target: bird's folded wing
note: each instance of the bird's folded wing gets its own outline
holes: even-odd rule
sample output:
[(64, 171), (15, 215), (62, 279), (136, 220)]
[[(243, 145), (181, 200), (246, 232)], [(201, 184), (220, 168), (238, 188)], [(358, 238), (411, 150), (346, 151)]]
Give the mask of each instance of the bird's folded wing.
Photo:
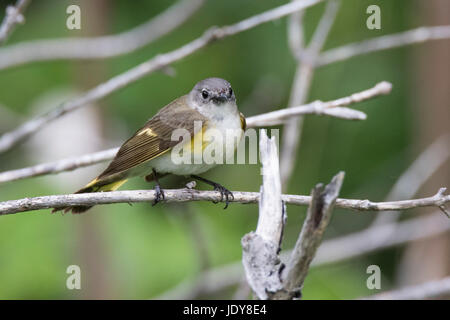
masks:
[(187, 130), (192, 138), (196, 134), (195, 129), (200, 126), (195, 124), (197, 122), (201, 124), (200, 129), (207, 125), (207, 119), (197, 111), (187, 106), (186, 101), (186, 96), (183, 96), (164, 107), (128, 140), (122, 145), (115, 157), (108, 167), (98, 178), (102, 178), (125, 171), (159, 156), (169, 151), (172, 147), (181, 142), (182, 137), (178, 140), (172, 141), (172, 134), (174, 130), (179, 129)]

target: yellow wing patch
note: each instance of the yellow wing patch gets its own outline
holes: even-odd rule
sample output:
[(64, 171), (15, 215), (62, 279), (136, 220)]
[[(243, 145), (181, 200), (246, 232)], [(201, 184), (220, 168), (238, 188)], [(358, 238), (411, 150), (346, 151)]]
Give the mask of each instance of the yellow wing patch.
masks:
[(139, 136), (145, 134), (151, 137), (156, 137), (157, 135), (153, 132), (151, 128), (146, 128), (142, 130), (137, 134)]

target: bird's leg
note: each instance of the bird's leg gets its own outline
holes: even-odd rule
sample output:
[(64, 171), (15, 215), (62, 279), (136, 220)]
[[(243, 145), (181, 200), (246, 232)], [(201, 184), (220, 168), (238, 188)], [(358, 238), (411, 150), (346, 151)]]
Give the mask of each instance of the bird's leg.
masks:
[[(234, 197), (233, 193), (223, 186), (222, 185), (196, 175), (191, 175), (192, 178), (196, 179), (212, 186), (213, 186), (215, 191), (219, 191), (221, 195), (220, 203), (221, 202), (222, 202), (225, 196), (225, 202), (226, 204), (224, 208), (225, 210), (228, 206), (229, 202), (230, 199), (234, 201)], [(218, 203), (217, 201), (213, 201), (213, 203)]]
[(154, 189), (156, 193), (155, 198), (152, 204), (153, 207), (155, 205), (162, 200), (166, 199), (165, 198), (164, 192), (160, 185), (159, 181), (159, 177), (162, 177), (162, 175), (158, 175), (154, 168), (153, 170), (152, 168), (152, 174), (146, 176), (145, 179), (148, 183), (149, 182), (153, 180), (155, 181), (155, 187)]

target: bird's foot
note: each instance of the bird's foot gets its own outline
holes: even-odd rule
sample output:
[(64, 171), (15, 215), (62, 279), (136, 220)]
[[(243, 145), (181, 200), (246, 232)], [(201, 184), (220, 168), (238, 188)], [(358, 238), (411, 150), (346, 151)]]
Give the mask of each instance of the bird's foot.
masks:
[[(233, 193), (223, 186), (217, 183), (214, 183), (214, 190), (220, 192), (221, 196), (220, 202), (223, 202), (225, 196), (225, 207), (222, 209), (226, 209), (228, 207), (230, 200), (234, 200), (234, 196)], [(217, 203), (220, 201), (213, 201), (213, 203)]]
[(165, 195), (163, 189), (162, 190), (159, 184), (157, 184), (154, 189), (155, 191), (155, 198), (152, 203), (152, 206), (154, 206), (159, 202), (165, 199)]
[(191, 175), (191, 177), (197, 180), (201, 181), (210, 185), (213, 186), (213, 187), (215, 191), (219, 191), (221, 195), (220, 201), (211, 201), (214, 203), (222, 202), (225, 197), (225, 202), (226, 204), (224, 208), (225, 209), (228, 207), (230, 200), (234, 200), (234, 196), (233, 193), (223, 186), (222, 185), (207, 179), (201, 177), (196, 175)]

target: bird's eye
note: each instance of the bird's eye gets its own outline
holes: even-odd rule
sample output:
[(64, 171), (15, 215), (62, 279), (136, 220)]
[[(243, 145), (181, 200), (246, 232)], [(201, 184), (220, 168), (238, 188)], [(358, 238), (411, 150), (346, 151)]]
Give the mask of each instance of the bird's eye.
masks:
[(209, 95), (209, 94), (207, 90), (202, 90), (202, 97), (205, 99), (207, 99)]
[(231, 87), (229, 90), (229, 96), (231, 97), (233, 93), (233, 91)]

